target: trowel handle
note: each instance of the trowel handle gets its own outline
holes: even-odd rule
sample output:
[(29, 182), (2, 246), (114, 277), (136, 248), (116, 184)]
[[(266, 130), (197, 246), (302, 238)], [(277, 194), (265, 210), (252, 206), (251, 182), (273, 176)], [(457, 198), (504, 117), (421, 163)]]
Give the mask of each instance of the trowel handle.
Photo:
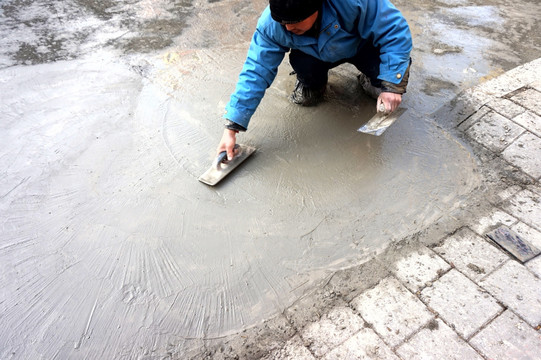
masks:
[[(213, 167), (217, 169), (219, 169), (220, 164), (223, 163), (227, 163), (227, 152), (225, 151), (221, 151), (216, 158), (213, 163)], [(240, 145), (236, 144), (235, 143), (234, 150), (234, 151), (238, 149)]]
[(213, 163), (213, 168), (214, 168), (218, 169), (220, 164), (226, 160), (227, 160), (227, 152), (225, 151), (221, 151), (215, 159)]
[(380, 100), (380, 103), (378, 105), (377, 112), (382, 113), (387, 113), (386, 108), (382, 100)]

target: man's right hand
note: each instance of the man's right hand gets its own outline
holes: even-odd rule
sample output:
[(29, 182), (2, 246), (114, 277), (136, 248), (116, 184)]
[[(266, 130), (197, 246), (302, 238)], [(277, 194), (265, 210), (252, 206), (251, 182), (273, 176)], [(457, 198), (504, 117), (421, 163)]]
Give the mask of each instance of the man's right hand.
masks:
[(234, 153), (234, 147), (236, 143), (236, 137), (237, 131), (232, 130), (228, 129), (224, 129), (224, 132), (217, 149), (217, 154), (221, 153), (222, 151), (226, 151), (227, 153), (227, 157), (228, 161), (232, 160), (235, 154)]

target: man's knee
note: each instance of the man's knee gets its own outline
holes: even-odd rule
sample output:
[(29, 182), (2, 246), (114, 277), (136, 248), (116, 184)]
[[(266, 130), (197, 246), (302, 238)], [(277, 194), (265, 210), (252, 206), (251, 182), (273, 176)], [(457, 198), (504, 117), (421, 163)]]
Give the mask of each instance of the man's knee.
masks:
[(297, 75), (297, 79), (305, 86), (311, 88), (320, 88), (326, 85), (328, 77), (329, 64), (321, 60), (297, 50), (291, 50), (289, 57), (291, 65)]

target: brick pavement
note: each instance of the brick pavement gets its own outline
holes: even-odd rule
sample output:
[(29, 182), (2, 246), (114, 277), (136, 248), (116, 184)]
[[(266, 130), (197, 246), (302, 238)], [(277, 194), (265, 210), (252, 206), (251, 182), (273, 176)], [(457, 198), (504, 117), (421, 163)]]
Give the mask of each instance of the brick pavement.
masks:
[[(420, 245), (404, 251), (403, 255), (389, 267), (390, 272), (384, 279), (350, 299), (340, 299), (335, 306), (315, 320), (292, 324), (297, 332), (285, 345), (266, 354), (265, 359), (450, 359), (538, 359), (541, 352), (541, 254), (523, 263), (486, 236), (492, 230), (505, 225), (534, 248), (541, 248), (541, 58), (516, 69), (466, 92), (461, 102), (476, 105), (463, 112), (456, 128), (469, 139), (529, 178), (529, 185), (506, 183), (492, 202), (493, 210), (470, 219), (460, 229), (433, 246)], [(284, 314), (291, 321), (288, 310)]]

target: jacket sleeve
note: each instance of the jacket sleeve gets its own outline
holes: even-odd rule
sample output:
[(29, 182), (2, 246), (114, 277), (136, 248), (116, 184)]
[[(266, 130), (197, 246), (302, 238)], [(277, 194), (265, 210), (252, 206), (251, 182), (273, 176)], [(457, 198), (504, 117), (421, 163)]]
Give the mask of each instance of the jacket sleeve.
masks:
[(235, 89), (226, 108), (225, 118), (248, 129), (248, 123), (263, 97), (266, 90), (272, 83), (276, 76), (278, 67), (282, 61), (285, 53), (289, 49), (280, 45), (264, 34), (264, 33), (259, 25), (252, 38), (247, 57)]
[(388, 0), (381, 0), (379, 1), (368, 1), (364, 18), (359, 23), (361, 36), (366, 39), (372, 39), (374, 46), (380, 48), (380, 69), (378, 78), (383, 81), (393, 84), (407, 83), (408, 71), (410, 63), (410, 55), (412, 48), (412, 39), (410, 30), (406, 20), (398, 9)]

